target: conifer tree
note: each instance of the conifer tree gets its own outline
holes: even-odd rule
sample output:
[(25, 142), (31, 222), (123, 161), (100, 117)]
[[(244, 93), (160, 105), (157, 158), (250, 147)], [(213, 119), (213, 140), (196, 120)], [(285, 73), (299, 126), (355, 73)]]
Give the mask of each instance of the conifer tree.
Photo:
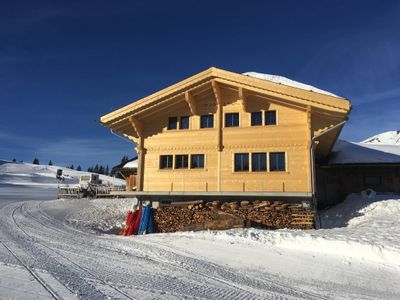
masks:
[(77, 165), (79, 166), (75, 169), (78, 171), (81, 171), (82, 170), (80, 165)]
[(51, 160), (50, 160), (48, 164), (50, 166), (54, 165), (53, 164)]
[(12, 162), (16, 162), (16, 159), (14, 158), (13, 157)]
[(35, 158), (32, 163), (33, 164), (39, 165), (40, 163), (38, 158)]

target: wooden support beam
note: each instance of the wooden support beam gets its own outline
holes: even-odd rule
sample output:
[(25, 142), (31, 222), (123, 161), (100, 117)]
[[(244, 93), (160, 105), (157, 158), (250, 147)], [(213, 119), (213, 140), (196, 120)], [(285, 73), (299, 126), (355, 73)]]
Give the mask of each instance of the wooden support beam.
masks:
[(187, 103), (189, 107), (191, 112), (193, 115), (197, 115), (197, 106), (195, 102), (195, 100), (193, 96), (189, 91), (185, 92), (185, 100)]
[(247, 100), (244, 88), (240, 87), (238, 89), (238, 98), (240, 102), (241, 100), (243, 110), (245, 111), (249, 111), (247, 109)]
[(145, 158), (146, 150), (144, 147), (143, 126), (142, 122), (135, 118), (131, 116), (130, 118), (129, 116), (129, 121), (134, 129), (139, 138), (139, 140), (137, 144), (136, 151), (138, 154), (138, 161), (137, 180), (137, 191), (143, 191), (144, 179), (144, 162)]
[(221, 90), (219, 84), (214, 80), (211, 81), (211, 82), (214, 94), (218, 105), (223, 105), (222, 101)]
[(130, 118), (129, 116), (129, 121), (139, 138), (140, 136), (141, 138), (143, 131), (143, 126), (142, 122), (135, 118), (131, 116)]

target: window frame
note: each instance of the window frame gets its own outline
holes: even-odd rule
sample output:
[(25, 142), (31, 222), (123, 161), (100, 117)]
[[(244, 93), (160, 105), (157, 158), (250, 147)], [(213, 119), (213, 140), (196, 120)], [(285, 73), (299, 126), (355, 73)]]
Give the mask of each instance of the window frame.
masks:
[[(190, 154), (190, 169), (205, 169), (205, 155), (203, 154)], [(193, 160), (194, 162), (193, 158), (194, 156), (198, 157), (202, 157), (202, 166), (200, 166), (194, 167), (193, 164)], [(198, 160), (197, 161), (198, 163)]]
[[(272, 152), (269, 152), (268, 155), (268, 163), (269, 163), (268, 167), (268, 171), (271, 172), (287, 172), (287, 156), (286, 152), (280, 151), (276, 151)], [(280, 155), (278, 154), (283, 154), (283, 160), (284, 168), (282, 169), (279, 168), (279, 156), (275, 161), (273, 165), (272, 161), (272, 156), (275, 155)], [(276, 163), (278, 167), (278, 169), (273, 170), (270, 168)]]
[[(267, 172), (268, 170), (268, 157), (267, 152), (252, 152), (251, 155), (251, 172)], [(253, 164), (254, 164), (255, 159), (254, 158), (255, 155), (264, 155), (265, 161), (265, 169), (263, 169), (259, 168), (255, 169)], [(261, 164), (259, 159), (258, 164), (260, 168), (260, 166)]]
[[(267, 126), (277, 125), (278, 121), (277, 115), (277, 111), (275, 110), (267, 110), (265, 111), (264, 112), (264, 125)], [(268, 113), (272, 113), (273, 112), (274, 114), (274, 123), (267, 123), (268, 118), (267, 117)]]
[[(253, 111), (255, 112), (251, 112), (250, 115), (250, 126), (262, 126), (263, 124), (263, 112), (261, 111)], [(260, 116), (260, 124), (253, 124), (253, 114), (259, 114)]]
[[(234, 153), (233, 162), (233, 171), (236, 172), (249, 172), (250, 170), (250, 164), (249, 157), (249, 153)], [(236, 160), (239, 155), (242, 157), (246, 157), (247, 155), (247, 169), (242, 167), (245, 165), (243, 160), (242, 158), (240, 162), (241, 168), (239, 169), (236, 168), (237, 165)]]
[[(178, 117), (169, 117), (168, 120), (167, 130), (177, 130), (178, 128)], [(173, 128), (169, 125), (171, 125), (171, 120), (174, 119), (175, 119), (175, 128)]]
[[(240, 127), (240, 113), (238, 112), (228, 112), (224, 114), (224, 126), (225, 128), (236, 127)], [(229, 125), (228, 122), (228, 117), (231, 117), (231, 122)], [(234, 117), (236, 117), (237, 115), (237, 124), (236, 126), (234, 121), (236, 121)]]
[[(159, 169), (162, 170), (169, 170), (173, 169), (174, 165), (173, 162), (174, 160), (173, 155), (167, 154), (169, 155), (160, 155), (159, 162)], [(167, 166), (166, 167), (162, 167), (162, 159), (164, 158), (169, 158), (167, 157), (171, 157), (171, 159), (170, 164), (171, 162), (171, 167), (168, 167), (168, 159), (167, 160), (167, 164), (166, 164)]]
[[(214, 120), (214, 114), (204, 114), (206, 115), (201, 115), (200, 118), (200, 129), (214, 128), (215, 123)], [(207, 127), (204, 127), (202, 126), (203, 122), (202, 123), (203, 119), (203, 118), (207, 118), (207, 123)], [(212, 120), (212, 126), (209, 126), (209, 121), (208, 121), (209, 119), (208, 118), (211, 118)]]
[[(189, 155), (187, 154), (176, 154), (175, 157), (174, 162), (175, 160), (175, 165), (174, 169), (189, 169)], [(179, 157), (180, 158), (184, 158), (183, 159), (182, 161), (183, 165), (182, 167), (178, 162)], [(186, 161), (185, 159), (186, 156)]]
[[(179, 129), (182, 130), (190, 129), (190, 116), (180, 116), (179, 121)], [(187, 127), (183, 128), (182, 125), (182, 120), (183, 118), (187, 118)]]

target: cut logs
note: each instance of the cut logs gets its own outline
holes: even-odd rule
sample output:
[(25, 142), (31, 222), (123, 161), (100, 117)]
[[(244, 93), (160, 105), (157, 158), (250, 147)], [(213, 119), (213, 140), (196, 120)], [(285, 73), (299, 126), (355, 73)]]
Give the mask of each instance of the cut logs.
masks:
[(300, 204), (286, 204), (281, 201), (259, 201), (223, 202), (216, 201), (204, 203), (201, 199), (197, 201), (179, 202), (173, 202), (168, 205), (162, 205), (157, 209), (154, 220), (157, 228), (159, 232), (193, 231), (210, 229), (213, 230), (235, 228), (248, 226), (248, 225), (270, 229), (290, 228), (297, 229), (312, 229), (314, 226), (314, 212), (309, 210), (303, 210)]

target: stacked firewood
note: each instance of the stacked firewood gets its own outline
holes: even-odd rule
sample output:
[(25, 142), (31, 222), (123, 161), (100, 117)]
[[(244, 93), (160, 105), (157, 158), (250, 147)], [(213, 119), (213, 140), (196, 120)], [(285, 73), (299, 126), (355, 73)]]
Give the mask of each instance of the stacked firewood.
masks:
[(160, 206), (157, 211), (155, 217), (155, 223), (159, 232), (170, 232), (190, 230), (219, 229), (225, 229), (249, 226), (260, 227), (270, 229), (288, 228), (299, 229), (312, 229), (314, 224), (313, 220), (314, 214), (312, 211), (307, 211), (302, 209), (300, 204), (286, 204), (281, 201), (260, 201), (222, 202), (216, 201), (205, 203), (201, 201), (181, 202), (174, 202), (167, 206)]

